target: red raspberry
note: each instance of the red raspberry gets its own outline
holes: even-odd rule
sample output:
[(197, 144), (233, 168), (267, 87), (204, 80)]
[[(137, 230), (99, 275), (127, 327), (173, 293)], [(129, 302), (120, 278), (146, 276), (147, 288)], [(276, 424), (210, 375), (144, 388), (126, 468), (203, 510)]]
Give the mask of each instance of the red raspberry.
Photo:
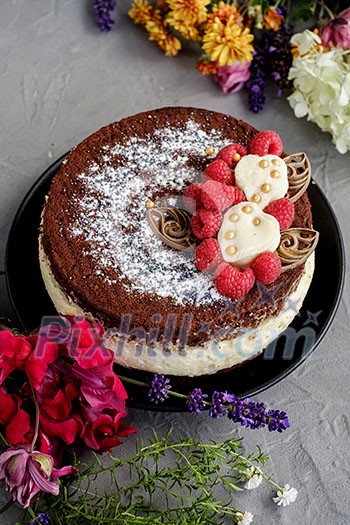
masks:
[(203, 240), (196, 250), (195, 256), (197, 268), (201, 271), (208, 271), (222, 262), (221, 250), (217, 239), (211, 238)]
[(206, 167), (204, 171), (204, 175), (216, 181), (220, 182), (224, 184), (228, 184), (233, 185), (235, 181), (233, 172), (225, 161), (220, 159), (217, 159), (212, 162)]
[(289, 198), (281, 198), (271, 202), (264, 208), (263, 212), (270, 214), (276, 218), (280, 225), (280, 231), (284, 230), (290, 227), (293, 223), (295, 210), (294, 209), (294, 205)]
[(206, 209), (202, 208), (192, 217), (191, 222), (191, 228), (195, 236), (199, 239), (205, 239), (213, 237), (216, 235), (220, 228), (223, 218), (220, 212)]
[(254, 273), (249, 267), (243, 271), (223, 261), (218, 267), (215, 273), (215, 285), (217, 290), (220, 294), (231, 298), (232, 299), (239, 299), (244, 296), (250, 291), (254, 284), (255, 280)]
[(255, 276), (256, 280), (262, 284), (266, 285), (271, 283), (277, 279), (281, 273), (281, 261), (279, 257), (274, 253), (270, 252), (264, 252), (256, 257), (251, 263), (250, 267), (253, 272)]
[(247, 148), (239, 143), (234, 143), (225, 147), (217, 153), (216, 159), (222, 159), (227, 163), (229, 167), (234, 167), (240, 159), (243, 156), (247, 155)]
[(194, 212), (202, 206), (201, 197), (202, 189), (202, 185), (198, 183), (193, 183), (185, 189), (183, 194), (184, 200), (186, 207), (190, 212)]
[(213, 180), (209, 180), (203, 184), (201, 197), (202, 199), (202, 203), (205, 208), (218, 211), (222, 211), (225, 209), (246, 199), (244, 192), (236, 186), (228, 186)]
[(283, 151), (283, 145), (281, 140), (278, 134), (271, 130), (262, 131), (255, 135), (248, 145), (248, 150), (250, 154), (255, 154), (261, 156), (269, 154), (280, 156)]

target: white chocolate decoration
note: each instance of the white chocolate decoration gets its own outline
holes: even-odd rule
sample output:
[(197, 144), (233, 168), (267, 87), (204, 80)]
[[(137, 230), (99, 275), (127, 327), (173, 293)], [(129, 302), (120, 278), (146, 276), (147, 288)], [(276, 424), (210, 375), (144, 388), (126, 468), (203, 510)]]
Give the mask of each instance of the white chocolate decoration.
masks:
[(237, 164), (235, 170), (235, 175), (236, 185), (243, 190), (248, 200), (256, 203), (263, 209), (272, 201), (283, 197), (287, 194), (288, 188), (288, 173), (286, 163), (279, 157), (275, 155), (269, 155), (261, 156), (249, 154), (243, 157)]
[(278, 221), (271, 215), (264, 213), (258, 204), (251, 202), (242, 202), (227, 210), (224, 216), (222, 225), (218, 234), (218, 240), (224, 260), (237, 266), (243, 267), (248, 266), (251, 261), (258, 255), (263, 252), (276, 250), (280, 242), (280, 230)]

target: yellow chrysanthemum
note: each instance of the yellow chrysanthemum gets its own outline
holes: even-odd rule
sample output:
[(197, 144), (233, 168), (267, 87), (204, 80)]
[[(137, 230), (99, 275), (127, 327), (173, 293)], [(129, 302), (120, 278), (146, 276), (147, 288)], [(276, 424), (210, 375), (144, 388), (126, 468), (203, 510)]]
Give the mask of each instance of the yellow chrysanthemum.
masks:
[(134, 0), (133, 4), (131, 8), (128, 13), (130, 18), (134, 21), (135, 24), (140, 24), (144, 25), (151, 19), (152, 15), (152, 7), (150, 3), (146, 0)]
[(186, 23), (174, 17), (174, 12), (171, 11), (166, 17), (166, 23), (173, 27), (177, 31), (186, 39), (191, 40), (200, 41), (202, 37), (198, 29), (195, 25)]
[(176, 56), (181, 48), (181, 43), (179, 39), (167, 31), (166, 27), (164, 23), (159, 17), (155, 17), (154, 19), (150, 20), (146, 23), (146, 28), (149, 34), (149, 40), (156, 42), (161, 49), (165, 51), (166, 56)]
[(217, 16), (212, 24), (207, 25), (203, 40), (203, 49), (210, 57), (211, 61), (217, 61), (220, 66), (231, 65), (237, 60), (241, 62), (247, 61), (251, 63), (253, 56), (252, 54), (254, 49), (250, 43), (254, 38), (248, 28), (244, 28), (235, 23), (234, 15), (231, 15), (225, 25)]
[(206, 21), (207, 17), (207, 11), (206, 7), (210, 2), (210, 0), (168, 0), (167, 2), (171, 11), (171, 15), (173, 19), (183, 23), (187, 26), (192, 26), (196, 24), (200, 24)]
[(230, 16), (234, 16), (235, 23), (239, 23), (243, 20), (235, 5), (229, 5), (222, 1), (220, 1), (217, 7), (214, 6), (211, 13), (207, 16), (207, 22), (213, 23), (217, 16), (222, 22), (227, 22)]
[(275, 10), (270, 8), (266, 12), (263, 18), (263, 25), (266, 30), (269, 30), (278, 31), (283, 19), (283, 15), (282, 14), (278, 14)]

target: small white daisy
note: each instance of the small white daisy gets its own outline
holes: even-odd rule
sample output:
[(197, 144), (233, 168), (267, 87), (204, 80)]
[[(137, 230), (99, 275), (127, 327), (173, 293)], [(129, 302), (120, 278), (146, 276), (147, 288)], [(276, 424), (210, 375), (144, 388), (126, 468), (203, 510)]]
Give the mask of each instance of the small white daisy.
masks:
[(285, 507), (288, 506), (296, 500), (298, 493), (298, 492), (295, 488), (291, 487), (290, 486), (289, 484), (285, 484), (284, 488), (282, 490), (278, 490), (277, 492), (277, 496), (273, 498), (273, 500), (276, 504), (280, 506), (281, 505)]
[(250, 525), (253, 521), (254, 516), (252, 513), (245, 511), (247, 512), (237, 514), (236, 517), (236, 523), (240, 525)]
[(248, 468), (245, 472), (245, 473), (247, 480), (243, 485), (245, 489), (250, 490), (257, 488), (261, 483), (263, 479), (261, 473), (260, 475), (261, 470), (257, 467), (251, 467)]

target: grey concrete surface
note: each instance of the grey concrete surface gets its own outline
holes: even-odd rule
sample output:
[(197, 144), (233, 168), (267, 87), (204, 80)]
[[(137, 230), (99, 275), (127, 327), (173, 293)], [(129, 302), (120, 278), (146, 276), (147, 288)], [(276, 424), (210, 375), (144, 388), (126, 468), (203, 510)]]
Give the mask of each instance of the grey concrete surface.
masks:
[[(57, 158), (89, 134), (105, 124), (136, 112), (163, 106), (185, 105), (203, 107), (233, 114), (262, 129), (274, 129), (282, 135), (287, 152), (306, 150), (311, 160), (314, 178), (329, 198), (342, 228), (346, 249), (350, 245), (349, 204), (350, 178), (349, 167), (350, 155), (338, 155), (329, 137), (312, 124), (296, 119), (287, 102), (276, 98), (270, 90), (266, 109), (256, 116), (247, 109), (245, 92), (226, 97), (215, 84), (194, 69), (197, 56), (195, 47), (186, 49), (178, 58), (166, 58), (156, 46), (148, 41), (142, 29), (133, 26), (126, 15), (130, 1), (118, 0), (115, 29), (106, 35), (100, 33), (93, 20), (90, 0), (2, 0), (0, 6), (0, 109), (1, 113), (0, 142), (0, 270), (3, 269), (6, 238), (16, 210), (23, 196), (40, 174)], [(257, 397), (271, 406), (283, 407), (290, 414), (292, 428), (280, 436), (263, 431), (251, 432), (233, 425), (227, 420), (212, 420), (205, 415), (169, 414), (131, 410), (128, 419), (146, 437), (154, 426), (161, 435), (172, 425), (175, 434), (195, 435), (205, 439), (223, 440), (231, 436), (243, 435), (248, 448), (259, 442), (272, 458), (266, 470), (282, 483), (289, 483), (299, 489), (299, 497), (293, 505), (285, 509), (278, 508), (271, 500), (271, 490), (267, 485), (238, 497), (239, 506), (256, 514), (255, 523), (262, 525), (342, 525), (350, 523), (349, 483), (349, 437), (350, 429), (349, 402), (349, 343), (350, 309), (349, 288), (346, 284), (338, 313), (327, 335), (312, 356), (297, 370), (285, 380)], [(12, 316), (2, 276), (0, 276), (0, 316)], [(20, 511), (13, 507), (0, 521), (4, 525), (15, 523)], [(123, 455), (133, 451), (133, 438), (123, 444)], [(5, 493), (1, 488), (0, 501), (5, 501)]]

